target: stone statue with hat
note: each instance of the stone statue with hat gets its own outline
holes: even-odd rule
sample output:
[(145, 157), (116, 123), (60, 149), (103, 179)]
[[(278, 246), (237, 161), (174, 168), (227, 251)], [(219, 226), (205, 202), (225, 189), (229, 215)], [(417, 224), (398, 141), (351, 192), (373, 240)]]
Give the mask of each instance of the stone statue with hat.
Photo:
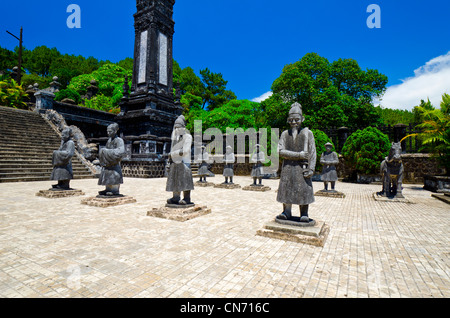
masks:
[(336, 167), (339, 163), (339, 161), (337, 153), (332, 151), (334, 145), (329, 142), (325, 144), (326, 151), (321, 154), (320, 163), (323, 165), (321, 178), (324, 183), (324, 190), (328, 192), (328, 182), (332, 183), (331, 184), (331, 191), (335, 193), (335, 184), (338, 178)]
[[(302, 106), (298, 103), (292, 104), (289, 114), (288, 121), (291, 128), (282, 133), (279, 142), (279, 156), (283, 159), (283, 163), (277, 197), (277, 201), (283, 204), (283, 212), (275, 218), (279, 220), (290, 220), (308, 224), (312, 224), (316, 222), (308, 217), (309, 204), (315, 202), (312, 180), (316, 163), (316, 152), (314, 136), (310, 129), (301, 127), (304, 120), (302, 110)], [(299, 205), (300, 209), (300, 218), (296, 218), (292, 216), (292, 205)]]
[[(172, 134), (172, 141), (170, 155), (171, 161), (166, 186), (166, 191), (173, 193), (173, 197), (167, 200), (168, 205), (189, 205), (193, 204), (191, 201), (191, 192), (194, 188), (193, 178), (191, 168), (191, 147), (193, 139), (190, 133), (186, 129), (186, 122), (185, 117), (182, 115), (175, 120), (174, 127)], [(181, 199), (181, 193), (183, 193), (183, 199)]]
[(229, 144), (226, 148), (226, 152), (224, 155), (224, 162), (225, 164), (223, 172), (223, 176), (225, 177), (225, 181), (224, 184), (233, 184), (234, 171), (235, 155), (233, 151), (233, 149)]
[[(251, 175), (253, 179), (253, 185), (251, 186), (263, 186), (262, 183), (262, 179), (264, 175), (264, 171), (263, 164), (266, 161), (264, 152), (259, 148), (261, 148), (259, 144), (258, 143), (255, 147), (255, 151), (251, 157), (251, 161), (253, 164)], [(259, 183), (256, 183), (258, 179)]]

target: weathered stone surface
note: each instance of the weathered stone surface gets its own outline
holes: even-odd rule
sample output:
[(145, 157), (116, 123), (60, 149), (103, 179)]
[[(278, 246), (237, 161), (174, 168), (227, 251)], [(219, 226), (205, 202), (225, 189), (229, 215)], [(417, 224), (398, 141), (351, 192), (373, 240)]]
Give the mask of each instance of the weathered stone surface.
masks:
[(80, 190), (70, 189), (72, 190), (60, 190), (62, 191), (56, 190), (42, 190), (35, 194), (37, 196), (54, 199), (55, 198), (62, 198), (76, 196), (81, 196), (86, 194)]
[(341, 192), (334, 190), (322, 190), (318, 191), (313, 195), (318, 196), (330, 197), (337, 198), (345, 198), (345, 194)]
[(260, 186), (250, 185), (242, 188), (242, 190), (249, 191), (256, 191), (263, 192), (270, 191), (271, 189), (270, 187), (266, 186)]
[(218, 184), (214, 185), (214, 188), (231, 189), (239, 189), (242, 187), (238, 184), (233, 184), (227, 183), (229, 184), (222, 183), (220, 184)]
[(444, 193), (446, 194), (432, 194), (431, 196), (440, 200), (448, 204), (450, 204), (450, 194), (448, 193)]
[(376, 201), (389, 202), (396, 202), (411, 203), (415, 203), (410, 200), (404, 197), (387, 197), (378, 195), (375, 191), (375, 193), (373, 193), (373, 197)]
[(180, 206), (174, 207), (169, 207), (167, 206), (159, 208), (154, 208), (147, 212), (147, 216), (162, 218), (182, 222), (184, 222), (195, 218), (201, 216), (212, 213), (210, 209), (205, 206), (196, 206), (198, 205), (184, 207)]
[(215, 184), (211, 182), (203, 182), (197, 181), (195, 184), (196, 187), (211, 187), (215, 186)]
[(314, 226), (297, 226), (286, 224), (281, 224), (275, 221), (270, 221), (262, 229), (257, 231), (257, 235), (271, 238), (307, 244), (319, 247), (323, 247), (328, 236), (330, 229), (328, 225), (323, 222), (317, 221)]
[(120, 196), (110, 197), (102, 196), (98, 196), (96, 197), (92, 197), (82, 200), (81, 203), (84, 204), (91, 206), (104, 208), (126, 204), (134, 203), (138, 202), (133, 197), (127, 196)]

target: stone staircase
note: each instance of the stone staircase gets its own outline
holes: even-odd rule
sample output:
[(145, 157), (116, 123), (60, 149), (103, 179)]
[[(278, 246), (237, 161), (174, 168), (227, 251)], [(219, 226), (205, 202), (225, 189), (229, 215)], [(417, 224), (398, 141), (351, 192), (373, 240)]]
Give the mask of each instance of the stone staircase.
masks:
[[(52, 163), (52, 157), (53, 151), (58, 149), (61, 143), (61, 139), (52, 127), (37, 113), (29, 111), (21, 110), (0, 106), (0, 183), (9, 182), (48, 181), (53, 168)], [(74, 155), (72, 159), (72, 163), (74, 175), (74, 179), (81, 179), (94, 178), (94, 175), (88, 167), (84, 165), (78, 156)]]

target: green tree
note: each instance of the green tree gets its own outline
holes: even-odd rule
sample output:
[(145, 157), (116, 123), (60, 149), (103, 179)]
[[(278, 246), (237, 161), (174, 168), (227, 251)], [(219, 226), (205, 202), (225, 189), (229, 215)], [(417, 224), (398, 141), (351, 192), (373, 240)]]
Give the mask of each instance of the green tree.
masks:
[(397, 109), (383, 108), (380, 106), (376, 106), (375, 109), (377, 113), (380, 117), (383, 124), (387, 125), (406, 124), (415, 123), (414, 120), (414, 113), (410, 111)]
[[(311, 116), (309, 123), (312, 128), (320, 128), (319, 124), (326, 125), (357, 127), (380, 124), (380, 119), (372, 103), (372, 98), (381, 96), (385, 91), (387, 83), (387, 77), (376, 70), (369, 69), (365, 71), (361, 69), (355, 60), (349, 59), (340, 59), (331, 63), (325, 58), (315, 53), (308, 53), (301, 59), (293, 64), (289, 64), (284, 67), (281, 75), (272, 84), (273, 95), (270, 99), (283, 101), (282, 108), (277, 111), (287, 118), (286, 105), (297, 101), (302, 105), (304, 114), (307, 120)], [(338, 116), (333, 119), (329, 117), (330, 111), (335, 111)], [(266, 103), (267, 106), (276, 107), (275, 103)], [(272, 113), (278, 113), (275, 109)]]
[(368, 127), (363, 130), (358, 130), (349, 136), (342, 149), (342, 154), (345, 159), (345, 164), (361, 174), (375, 174), (379, 172), (380, 166), (381, 163), (388, 154), (391, 146), (388, 136), (384, 134), (375, 127)]
[(9, 70), (13, 70), (11, 69), (18, 64), (18, 57), (16, 53), (5, 48), (0, 47), (0, 73), (6, 74)]
[(210, 110), (220, 107), (226, 103), (231, 100), (236, 99), (236, 95), (231, 91), (226, 89), (227, 81), (223, 79), (223, 75), (220, 73), (214, 73), (207, 68), (200, 71), (203, 87), (202, 97), (203, 99), (203, 107), (206, 107)]
[(50, 70), (53, 61), (61, 55), (59, 51), (55, 48), (49, 48), (45, 46), (39, 46), (31, 50), (23, 49), (23, 67), (31, 73), (34, 73), (40, 76), (46, 77), (51, 75)]
[(423, 121), (416, 127), (422, 130), (421, 132), (409, 135), (404, 138), (405, 139), (417, 136), (421, 139), (422, 143), (421, 151), (426, 151), (433, 154), (439, 160), (442, 165), (446, 169), (447, 175), (450, 175), (450, 94), (443, 94), (440, 109), (436, 109), (430, 104), (432, 103), (422, 101), (421, 106), (417, 106), (415, 109), (417, 116)]

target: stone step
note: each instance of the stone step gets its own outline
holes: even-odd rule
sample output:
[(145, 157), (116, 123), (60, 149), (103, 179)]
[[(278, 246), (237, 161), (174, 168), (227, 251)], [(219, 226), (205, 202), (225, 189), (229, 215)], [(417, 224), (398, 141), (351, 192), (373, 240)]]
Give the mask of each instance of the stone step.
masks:
[[(45, 171), (43, 172), (39, 171), (25, 172), (21, 171), (15, 172), (0, 172), (0, 179), (9, 178), (16, 177), (14, 178), (21, 177), (32, 176), (43, 177), (47, 177), (49, 178), (51, 174), (51, 170), (49, 171)], [(74, 171), (74, 176), (91, 176), (90, 172), (84, 171)]]
[[(14, 169), (8, 168), (7, 168), (0, 166), (0, 175), (8, 173), (23, 173), (28, 172), (30, 173), (49, 174), (52, 172), (53, 168), (52, 166), (48, 167), (22, 167)], [(85, 173), (89, 173), (89, 171), (83, 166), (75, 166), (71, 165), (74, 173), (79, 173), (83, 174)]]
[[(0, 183), (19, 182), (24, 182), (43, 181), (49, 181), (49, 176), (28, 176), (26, 177), (16, 177), (0, 178)], [(74, 176), (74, 180), (81, 179), (94, 179), (94, 177), (92, 176)]]

